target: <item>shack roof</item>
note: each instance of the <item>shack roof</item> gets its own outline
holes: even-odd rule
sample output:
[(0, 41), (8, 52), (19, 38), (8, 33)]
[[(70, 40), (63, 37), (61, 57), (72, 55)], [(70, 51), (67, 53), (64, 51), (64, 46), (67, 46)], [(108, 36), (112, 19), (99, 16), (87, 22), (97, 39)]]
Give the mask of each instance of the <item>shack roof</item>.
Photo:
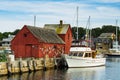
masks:
[(115, 36), (115, 34), (113, 33), (103, 33), (97, 38), (110, 38)]
[(28, 29), (39, 41), (40, 42), (53, 43), (65, 44), (65, 42), (58, 36), (54, 30), (46, 29), (38, 27), (31, 26), (27, 25), (25, 25)]
[(44, 27), (46, 29), (50, 29), (55, 30), (57, 34), (66, 34), (68, 29), (70, 25), (71, 24), (61, 24), (63, 25), (57, 24), (45, 24)]

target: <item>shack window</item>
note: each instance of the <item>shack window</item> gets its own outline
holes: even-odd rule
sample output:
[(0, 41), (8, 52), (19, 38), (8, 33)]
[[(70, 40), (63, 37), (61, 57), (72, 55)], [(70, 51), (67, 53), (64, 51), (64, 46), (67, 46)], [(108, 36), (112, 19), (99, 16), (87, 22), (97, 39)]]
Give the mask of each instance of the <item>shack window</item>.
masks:
[(27, 37), (27, 34), (25, 33), (22, 35), (25, 37)]

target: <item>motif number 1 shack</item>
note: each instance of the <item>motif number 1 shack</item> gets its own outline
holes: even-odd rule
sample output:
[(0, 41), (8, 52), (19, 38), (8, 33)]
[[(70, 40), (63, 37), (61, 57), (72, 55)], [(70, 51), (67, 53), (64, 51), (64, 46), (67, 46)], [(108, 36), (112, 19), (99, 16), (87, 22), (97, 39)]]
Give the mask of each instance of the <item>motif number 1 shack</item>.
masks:
[[(48, 57), (57, 57), (61, 55), (61, 54), (66, 52), (65, 49), (65, 45), (66, 45), (64, 40), (60, 37), (58, 35), (55, 31), (55, 30), (48, 29), (31, 26), (25, 25), (23, 27), (14, 38), (11, 42), (11, 48), (15, 56), (15, 58), (30, 58), (32, 57), (37, 58), (41, 58), (45, 56), (46, 54), (50, 56)], [(71, 46), (70, 44), (69, 46)]]

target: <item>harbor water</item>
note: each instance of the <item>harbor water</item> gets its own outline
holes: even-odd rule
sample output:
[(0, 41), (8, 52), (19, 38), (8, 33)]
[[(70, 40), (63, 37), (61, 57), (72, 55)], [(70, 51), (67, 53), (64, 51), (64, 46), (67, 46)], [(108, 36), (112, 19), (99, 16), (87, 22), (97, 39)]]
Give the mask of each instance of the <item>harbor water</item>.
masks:
[(50, 69), (45, 71), (41, 70), (33, 72), (28, 73), (28, 72), (20, 74), (13, 74), (6, 76), (0, 76), (0, 80), (120, 80), (120, 58), (107, 58), (106, 65), (106, 66), (97, 67), (85, 68), (76, 68), (60, 69)]

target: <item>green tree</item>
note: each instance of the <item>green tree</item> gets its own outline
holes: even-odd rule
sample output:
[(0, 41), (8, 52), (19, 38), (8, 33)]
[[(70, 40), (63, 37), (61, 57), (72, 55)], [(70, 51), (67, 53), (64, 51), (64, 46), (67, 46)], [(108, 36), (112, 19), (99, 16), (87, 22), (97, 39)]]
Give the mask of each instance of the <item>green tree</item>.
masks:
[(15, 35), (21, 30), (17, 29), (13, 32), (11, 33), (14, 35)]
[(115, 33), (116, 31), (116, 26), (108, 25), (103, 25), (101, 31), (103, 33)]
[(85, 33), (86, 30), (84, 28), (80, 27), (78, 29), (78, 33), (79, 35), (78, 36), (80, 40), (82, 37), (86, 37), (85, 36), (86, 31)]
[[(81, 39), (85, 34), (85, 29), (81, 27), (78, 27), (78, 39)], [(74, 39), (77, 39), (77, 27), (72, 27), (72, 32)]]
[(7, 38), (9, 34), (12, 34), (12, 32), (5, 32), (1, 35), (3, 35), (3, 38)]
[(4, 39), (3, 38), (3, 36), (1, 32), (0, 33), (0, 40)]
[(97, 27), (99, 28), (93, 28), (92, 31), (92, 35), (94, 38), (98, 37), (101, 33), (101, 28)]

